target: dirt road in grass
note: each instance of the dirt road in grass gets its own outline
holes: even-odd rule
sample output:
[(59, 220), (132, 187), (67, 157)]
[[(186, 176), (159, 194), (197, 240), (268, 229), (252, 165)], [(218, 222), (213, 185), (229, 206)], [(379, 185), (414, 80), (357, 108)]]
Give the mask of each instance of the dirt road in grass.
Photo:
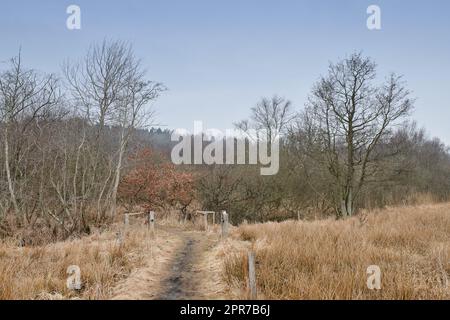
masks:
[(132, 274), (117, 285), (113, 294), (113, 299), (135, 299), (139, 300), (156, 299), (160, 300), (171, 299), (222, 299), (227, 297), (227, 288), (221, 276), (222, 265), (216, 249), (219, 241), (217, 233), (185, 230), (179, 227), (161, 227), (157, 229), (156, 239), (147, 241), (148, 253), (145, 263), (145, 267), (135, 270)]

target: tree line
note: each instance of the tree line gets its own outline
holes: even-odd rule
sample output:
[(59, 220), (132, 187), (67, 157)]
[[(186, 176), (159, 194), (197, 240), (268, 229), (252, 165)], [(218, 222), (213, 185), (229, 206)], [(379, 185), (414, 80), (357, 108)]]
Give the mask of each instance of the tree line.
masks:
[(47, 74), (25, 67), (20, 54), (0, 67), (0, 237), (16, 236), (25, 243), (35, 243), (63, 239), (76, 234), (90, 233), (92, 226), (102, 226), (114, 220), (120, 207), (141, 206), (145, 208), (177, 208), (184, 216), (196, 209), (228, 210), (235, 224), (244, 219), (255, 221), (280, 220), (300, 216), (307, 218), (313, 214), (334, 215), (339, 218), (352, 216), (362, 209), (412, 201), (420, 193), (438, 200), (447, 200), (450, 188), (450, 157), (447, 146), (437, 139), (431, 139), (409, 119), (415, 103), (402, 77), (392, 74), (382, 81), (378, 81), (375, 63), (358, 52), (329, 66), (328, 73), (315, 83), (305, 106), (301, 111), (296, 111), (289, 100), (276, 96), (263, 99), (252, 108), (250, 118), (234, 124), (240, 130), (265, 129), (270, 138), (281, 136), (280, 172), (273, 176), (261, 176), (257, 166), (242, 165), (174, 166), (168, 157), (173, 146), (169, 130), (149, 129), (155, 124), (154, 102), (167, 89), (161, 82), (149, 80), (144, 67), (127, 42), (105, 40), (101, 43), (93, 44), (81, 59), (64, 62), (60, 75)]
[(66, 61), (62, 69), (62, 76), (44, 74), (25, 67), (20, 54), (11, 59), (0, 75), (0, 123), (2, 134), (1, 172), (0, 177), (0, 228), (2, 235), (9, 235), (19, 229), (24, 238), (37, 231), (49, 238), (64, 238), (74, 233), (89, 232), (92, 220), (99, 224), (113, 218), (117, 211), (118, 189), (134, 129), (152, 124), (153, 112), (149, 105), (166, 89), (161, 83), (149, 81), (140, 60), (136, 58), (129, 43), (117, 41), (104, 41), (103, 43), (92, 45), (84, 57), (76, 61)]

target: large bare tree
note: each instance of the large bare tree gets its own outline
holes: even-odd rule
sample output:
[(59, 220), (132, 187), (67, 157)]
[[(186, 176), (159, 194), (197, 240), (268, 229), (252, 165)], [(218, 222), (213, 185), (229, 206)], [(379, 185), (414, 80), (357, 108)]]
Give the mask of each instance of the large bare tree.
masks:
[[(131, 45), (120, 41), (105, 41), (100, 44), (96, 44), (92, 46), (85, 57), (77, 64), (66, 64), (64, 70), (76, 104), (82, 111), (83, 116), (89, 120), (90, 124), (96, 128), (93, 149), (95, 155), (93, 159), (93, 172), (91, 185), (100, 184), (97, 202), (99, 215), (109, 208), (110, 215), (115, 216), (118, 184), (120, 179), (124, 154), (133, 130), (139, 127), (151, 124), (153, 116), (149, 103), (157, 98), (164, 87), (159, 83), (146, 80), (146, 73), (140, 61), (134, 55)], [(111, 141), (106, 133), (107, 126), (113, 126), (120, 129), (120, 137), (118, 142)], [(100, 162), (107, 163), (110, 168), (102, 171), (97, 169)]]
[(121, 99), (117, 106), (115, 117), (114, 116), (115, 124), (121, 129), (120, 140), (117, 155), (117, 163), (111, 191), (111, 201), (110, 214), (114, 217), (116, 210), (117, 194), (120, 181), (124, 155), (128, 144), (133, 133), (136, 128), (142, 128), (153, 124), (154, 114), (154, 110), (148, 107), (150, 102), (156, 99), (165, 88), (161, 83), (156, 83), (145, 79), (146, 75), (141, 68), (139, 61), (132, 58), (129, 61), (131, 71), (126, 79), (126, 83), (121, 94)]
[(370, 59), (365, 57), (360, 53), (355, 53), (339, 62), (330, 64), (327, 76), (321, 78), (314, 86), (305, 110), (303, 114), (304, 131), (308, 132), (312, 154), (325, 165), (330, 174), (334, 177), (336, 193), (337, 211), (341, 217), (353, 216), (355, 209), (355, 201), (370, 176), (375, 175), (377, 168), (376, 164), (386, 154), (378, 146), (391, 135), (393, 126), (401, 123), (402, 118), (408, 115), (412, 108), (412, 100), (409, 98), (410, 94), (401, 77), (391, 73), (381, 85), (375, 84), (376, 76), (376, 64)]

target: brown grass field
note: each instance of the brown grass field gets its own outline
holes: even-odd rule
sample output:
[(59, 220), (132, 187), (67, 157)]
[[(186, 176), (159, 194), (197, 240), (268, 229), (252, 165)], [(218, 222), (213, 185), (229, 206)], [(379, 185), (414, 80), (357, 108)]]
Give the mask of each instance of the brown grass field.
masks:
[[(432, 204), (389, 208), (368, 213), (351, 219), (338, 221), (332, 219), (308, 222), (291, 221), (240, 226), (231, 228), (231, 236), (225, 241), (220, 241), (218, 227), (212, 229), (208, 236), (211, 247), (203, 254), (197, 253), (198, 261), (192, 261), (196, 269), (211, 273), (203, 277), (210, 282), (199, 283), (197, 295), (214, 299), (247, 299), (247, 267), (246, 254), (251, 247), (256, 253), (256, 267), (258, 298), (275, 299), (450, 299), (450, 204)], [(157, 292), (164, 292), (167, 288), (162, 287), (163, 277), (175, 255), (180, 255), (183, 260), (183, 238), (180, 234), (186, 235), (184, 227), (167, 226), (160, 230), (155, 241), (149, 238), (147, 228), (136, 222), (130, 229), (126, 241), (121, 244), (117, 242), (116, 233), (121, 229), (120, 224), (87, 237), (38, 247), (19, 248), (11, 241), (0, 242), (0, 299), (109, 299), (121, 294), (114, 288), (126, 288), (131, 283), (131, 288), (137, 288), (143, 292), (126, 292), (129, 297), (158, 297)], [(67, 269), (68, 265), (79, 265), (82, 271), (83, 289), (77, 292), (66, 289)], [(369, 290), (366, 284), (368, 276), (366, 270), (369, 265), (378, 265), (381, 270), (381, 290)], [(201, 242), (204, 232), (197, 229), (192, 235)], [(139, 280), (142, 275), (148, 278), (144, 284)]]
[[(217, 250), (217, 237), (211, 232), (207, 238), (199, 225), (180, 226), (177, 220), (170, 216), (159, 221), (156, 237), (152, 237), (143, 219), (133, 219), (127, 230), (127, 236), (119, 243), (117, 234), (124, 231), (122, 222), (115, 224), (102, 232), (97, 232), (90, 236), (42, 246), (19, 248), (13, 240), (0, 242), (0, 300), (26, 300), (30, 299), (45, 300), (80, 299), (119, 299), (123, 300), (134, 299), (156, 299), (161, 292), (168, 290), (163, 284), (171, 274), (173, 260), (179, 256), (183, 259), (184, 238), (186, 233), (212, 243)], [(201, 271), (201, 281), (193, 281), (199, 288), (198, 296), (211, 299), (227, 298), (221, 293), (226, 291), (226, 283), (220, 278), (222, 262), (206, 251), (199, 253), (199, 260), (195, 267), (195, 273), (205, 269), (211, 276), (206, 276), (205, 272)], [(80, 291), (68, 290), (66, 283), (68, 277), (67, 268), (72, 265), (80, 266), (82, 287)], [(187, 286), (191, 283), (182, 283)]]
[[(450, 299), (450, 204), (435, 204), (411, 207), (389, 208), (381, 211), (368, 213), (364, 218), (353, 218), (345, 221), (327, 220), (311, 222), (295, 222), (271, 223), (241, 226), (235, 232), (235, 241), (249, 241), (256, 252), (258, 290), (261, 298), (274, 299)], [(227, 280), (230, 285), (245, 287), (246, 277), (246, 252), (226, 256), (225, 268)], [(366, 268), (371, 265), (378, 265), (381, 270), (381, 290), (368, 290)], [(245, 298), (245, 292), (241, 292), (239, 297)]]
[[(126, 241), (121, 246), (116, 239), (115, 232), (109, 231), (76, 240), (52, 244), (46, 246), (18, 248), (13, 244), (4, 243), (0, 245), (0, 299), (60, 299), (64, 298), (101, 299), (108, 298), (115, 283), (121, 278), (129, 274), (133, 268), (139, 267), (143, 262), (146, 242), (142, 242), (146, 229), (131, 231)], [(78, 265), (82, 272), (83, 288), (79, 293), (67, 289), (66, 280), (69, 276), (66, 272), (69, 265)]]

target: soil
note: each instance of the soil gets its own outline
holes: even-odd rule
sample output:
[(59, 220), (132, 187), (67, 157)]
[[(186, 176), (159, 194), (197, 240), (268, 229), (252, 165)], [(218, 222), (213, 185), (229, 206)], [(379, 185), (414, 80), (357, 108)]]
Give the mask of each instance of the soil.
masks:
[(130, 299), (141, 300), (152, 299), (163, 300), (204, 299), (221, 299), (226, 298), (226, 286), (221, 276), (221, 262), (216, 250), (219, 243), (218, 233), (212, 232), (192, 231), (177, 227), (159, 226), (155, 239), (149, 242), (149, 253), (145, 267), (136, 270), (127, 278), (120, 282), (114, 291), (113, 299), (125, 300)]

